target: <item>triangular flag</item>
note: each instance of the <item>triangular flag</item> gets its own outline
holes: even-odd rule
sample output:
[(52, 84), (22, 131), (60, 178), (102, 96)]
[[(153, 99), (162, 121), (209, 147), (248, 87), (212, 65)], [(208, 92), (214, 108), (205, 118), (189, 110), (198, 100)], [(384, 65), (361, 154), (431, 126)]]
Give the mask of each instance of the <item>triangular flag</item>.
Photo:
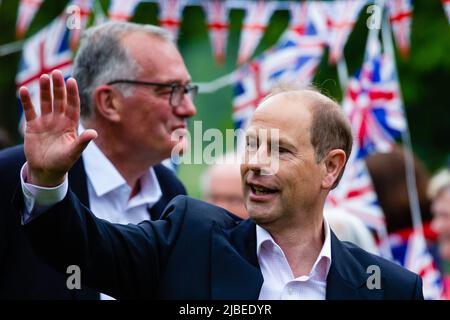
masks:
[(132, 17), (138, 4), (142, 1), (140, 0), (126, 0), (128, 1), (120, 0), (111, 0), (108, 12), (109, 19), (113, 21), (129, 21)]
[(202, 2), (203, 7), (205, 11), (207, 20), (207, 26), (209, 33), (209, 37), (212, 45), (213, 51), (214, 56), (217, 63), (222, 64), (224, 63), (226, 51), (228, 32), (229, 25), (228, 20), (229, 9), (227, 6), (225, 1), (218, 0), (214, 0), (210, 1), (207, 0)]
[(43, 2), (43, 0), (20, 0), (16, 25), (16, 34), (17, 38), (23, 38), (35, 15), (39, 9)]
[(187, 2), (187, 0), (159, 0), (159, 5), (160, 9), (159, 14), (159, 24), (163, 27), (169, 30), (173, 35), (176, 40), (178, 37), (178, 33), (181, 23), (182, 13)]
[(413, 7), (412, 0), (387, 0), (387, 6), (390, 19), (396, 43), (400, 51), (401, 56), (405, 58), (409, 55), (410, 43), (410, 38), (412, 17)]
[(327, 20), (327, 25), (328, 29), (327, 38), (328, 45), (330, 49), (329, 58), (329, 63), (334, 64), (338, 62), (343, 54), (343, 50), (350, 34), (358, 18), (361, 9), (366, 5), (366, 1), (362, 0), (342, 0), (340, 1), (322, 2), (322, 7)]
[(238, 57), (238, 63), (241, 64), (247, 61), (252, 55), (259, 42), (266, 30), (266, 28), (273, 13), (277, 7), (276, 2), (268, 2), (261, 0), (256, 1), (249, 1), (244, 3), (245, 7), (246, 15), (243, 23)]

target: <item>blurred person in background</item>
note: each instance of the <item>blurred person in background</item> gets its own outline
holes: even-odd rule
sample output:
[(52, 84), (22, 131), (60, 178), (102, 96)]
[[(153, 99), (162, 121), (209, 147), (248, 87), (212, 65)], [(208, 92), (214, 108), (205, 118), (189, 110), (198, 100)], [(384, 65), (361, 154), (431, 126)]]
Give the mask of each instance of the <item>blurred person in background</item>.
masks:
[(242, 191), (240, 168), (240, 160), (238, 155), (234, 153), (229, 153), (216, 161), (215, 164), (208, 167), (203, 174), (200, 181), (204, 200), (210, 203), (226, 209), (242, 219), (246, 219), (249, 217), (244, 205), (244, 197)]
[[(378, 153), (371, 155), (366, 158), (366, 163), (381, 207), (385, 215), (388, 233), (406, 233), (412, 231), (412, 222), (410, 205), (407, 187), (405, 168), (405, 149), (399, 146), (395, 146), (392, 152), (386, 153)], [(435, 233), (431, 230), (430, 225), (432, 216), (430, 210), (430, 202), (427, 197), (427, 188), (429, 180), (429, 173), (418, 157), (414, 157), (416, 185), (424, 229), (426, 238), (431, 242), (435, 241)]]
[[(54, 102), (50, 94), (40, 96), (42, 116), (58, 111), (65, 99), (78, 99), (81, 103), (81, 119), (78, 131), (94, 129), (98, 134), (96, 141), (90, 144), (68, 174), (72, 189), (82, 203), (100, 218), (116, 223), (124, 224), (159, 218), (165, 207), (175, 196), (186, 193), (182, 184), (170, 170), (159, 163), (163, 160), (169, 158), (173, 147), (184, 141), (173, 141), (171, 135), (173, 131), (187, 130), (187, 119), (197, 112), (192, 100), (198, 88), (190, 84), (191, 78), (170, 33), (160, 27), (119, 22), (110, 22), (86, 30), (75, 58), (73, 75), (79, 85), (79, 97), (66, 97), (65, 93), (54, 97)], [(65, 276), (57, 273), (36, 257), (21, 228), (21, 221), (12, 208), (11, 199), (20, 182), (20, 171), (25, 161), (23, 146), (17, 146), (0, 152), (0, 223), (5, 230), (0, 230), (0, 299), (95, 299), (99, 297), (98, 293), (87, 290), (68, 290)], [(55, 71), (51, 74), (53, 87), (65, 87), (62, 72)], [(40, 79), (40, 87), (50, 88), (50, 75), (43, 75)]]
[(439, 261), (439, 265), (444, 277), (444, 291), (446, 299), (450, 299), (450, 168), (446, 168), (441, 170), (431, 179), (428, 190), (428, 195), (431, 202), (431, 209), (433, 216), (431, 227), (437, 234), (438, 239)]

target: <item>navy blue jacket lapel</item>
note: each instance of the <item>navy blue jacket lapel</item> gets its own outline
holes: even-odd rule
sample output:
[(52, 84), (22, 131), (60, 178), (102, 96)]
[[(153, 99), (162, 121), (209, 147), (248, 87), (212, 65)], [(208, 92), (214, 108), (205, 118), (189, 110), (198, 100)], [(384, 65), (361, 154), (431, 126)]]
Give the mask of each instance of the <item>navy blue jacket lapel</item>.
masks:
[(341, 241), (339, 241), (333, 232), (331, 232), (332, 262), (327, 280), (326, 300), (348, 300), (371, 299), (383, 299), (383, 290), (369, 290), (366, 285), (367, 279), (369, 275), (359, 262), (355, 258), (344, 245)]
[(212, 229), (211, 248), (211, 299), (249, 299), (254, 300), (258, 299), (263, 280), (256, 254), (256, 231), (255, 224), (249, 220), (246, 220), (236, 224), (236, 226), (230, 229), (225, 229), (216, 224)]

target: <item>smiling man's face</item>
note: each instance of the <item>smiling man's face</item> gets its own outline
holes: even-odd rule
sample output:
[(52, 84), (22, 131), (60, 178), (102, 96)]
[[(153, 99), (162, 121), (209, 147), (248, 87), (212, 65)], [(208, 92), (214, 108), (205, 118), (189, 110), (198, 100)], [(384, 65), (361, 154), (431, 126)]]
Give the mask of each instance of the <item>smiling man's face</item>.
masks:
[(264, 174), (264, 170), (269, 164), (249, 160), (262, 159), (261, 155), (265, 153), (271, 144), (270, 133), (268, 141), (258, 141), (257, 147), (248, 146), (245, 159), (241, 167), (241, 171), (245, 204), (250, 217), (259, 225), (263, 226), (275, 223), (285, 225), (295, 220), (297, 211), (307, 211), (320, 205), (321, 187), (323, 171), (321, 167), (321, 163), (317, 163), (313, 146), (311, 145), (310, 128), (312, 121), (312, 115), (308, 104), (313, 103), (309, 93), (281, 93), (268, 98), (254, 113), (247, 135), (248, 141), (257, 141), (253, 136), (258, 136), (261, 130), (268, 132), (272, 129), (279, 129), (279, 153), (277, 170), (270, 175)]

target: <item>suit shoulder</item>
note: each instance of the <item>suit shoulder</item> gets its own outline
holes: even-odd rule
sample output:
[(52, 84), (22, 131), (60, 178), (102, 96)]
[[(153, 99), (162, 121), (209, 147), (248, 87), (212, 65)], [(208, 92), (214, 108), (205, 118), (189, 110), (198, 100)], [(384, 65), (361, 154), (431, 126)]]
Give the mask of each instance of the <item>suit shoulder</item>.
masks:
[(6, 169), (10, 169), (13, 167), (20, 167), (25, 163), (26, 159), (24, 153), (23, 145), (20, 145), (8, 148), (1, 150), (0, 152), (0, 168)]
[(0, 187), (0, 189), (4, 191), (6, 187), (7, 190), (13, 191), (20, 180), (20, 170), (25, 162), (26, 160), (23, 150), (23, 146), (18, 146), (12, 147), (0, 151), (0, 175), (2, 178), (2, 184)]
[(223, 227), (236, 225), (241, 219), (224, 209), (201, 200), (196, 199), (185, 195), (178, 195), (167, 206), (162, 218), (167, 217), (172, 212), (180, 210), (184, 212), (185, 216), (185, 219), (196, 224), (203, 225), (201, 224), (209, 225), (215, 223)]

